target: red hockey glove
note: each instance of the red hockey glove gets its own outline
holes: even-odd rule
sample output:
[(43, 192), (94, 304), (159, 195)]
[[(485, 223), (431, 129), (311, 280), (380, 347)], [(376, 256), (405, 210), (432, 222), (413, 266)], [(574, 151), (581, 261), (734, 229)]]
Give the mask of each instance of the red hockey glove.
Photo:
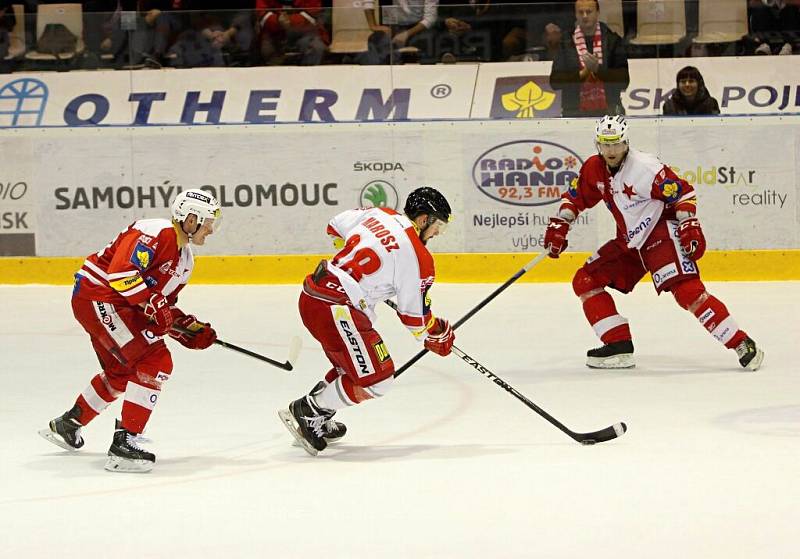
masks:
[(156, 335), (161, 336), (167, 333), (173, 322), (173, 317), (167, 300), (161, 293), (153, 293), (144, 305), (143, 310), (148, 319), (155, 324), (149, 329)]
[(433, 325), (428, 330), (428, 335), (424, 342), (425, 348), (441, 356), (447, 356), (451, 351), (455, 338), (453, 330), (449, 322), (440, 318), (436, 318)]
[(207, 348), (213, 344), (217, 338), (216, 332), (209, 323), (204, 323), (197, 320), (195, 316), (183, 314), (173, 322), (172, 328), (168, 334), (175, 339), (185, 347), (192, 349), (202, 350)]
[(559, 217), (551, 217), (545, 232), (544, 241), (544, 248), (548, 251), (548, 255), (552, 258), (558, 258), (561, 253), (568, 247), (567, 235), (570, 227), (569, 222)]
[(696, 217), (688, 217), (681, 221), (678, 227), (678, 234), (681, 250), (684, 255), (695, 261), (699, 260), (703, 255), (706, 249), (706, 242), (699, 221)]

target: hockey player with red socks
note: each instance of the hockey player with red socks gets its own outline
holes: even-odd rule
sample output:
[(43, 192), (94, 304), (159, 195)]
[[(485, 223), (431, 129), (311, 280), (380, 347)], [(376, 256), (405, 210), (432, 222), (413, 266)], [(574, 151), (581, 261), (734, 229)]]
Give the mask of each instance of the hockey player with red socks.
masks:
[(754, 371), (761, 367), (764, 353), (737, 324), (723, 303), (707, 291), (700, 278), (697, 262), (706, 251), (706, 242), (696, 212), (696, 195), (692, 185), (680, 178), (655, 156), (629, 148), (626, 122), (623, 116), (604, 116), (595, 129), (598, 154), (588, 158), (581, 168), (579, 176), (562, 196), (562, 203), (556, 217), (551, 217), (545, 234), (544, 245), (550, 257), (557, 258), (567, 247), (567, 232), (579, 213), (602, 202), (610, 209), (617, 226), (617, 237), (599, 248), (576, 273), (573, 279), (573, 289), (582, 302), (585, 316), (604, 345), (587, 352), (587, 365), (592, 368), (613, 369), (634, 367), (632, 335), (627, 320), (618, 313), (607, 286), (623, 293), (629, 293), (647, 272), (651, 273), (657, 293), (670, 292), (681, 307), (692, 313), (710, 334), (727, 348), (735, 351), (742, 367)]
[(328, 232), (341, 249), (330, 262), (323, 260), (314, 272), (305, 279), (299, 301), (299, 311), (304, 324), (321, 345), (332, 366), (325, 376), (308, 394), (290, 403), (288, 408), (278, 412), (288, 430), (309, 454), (315, 455), (347, 432), (344, 425), (332, 419), (337, 410), (385, 395), (393, 381), (394, 365), (380, 334), (374, 329), (375, 305), (396, 296), (398, 318), (428, 350), (443, 356), (450, 354), (455, 337), (449, 322), (432, 315), (427, 292), (435, 280), (434, 262), (425, 245), (432, 238), (443, 232), (451, 217), (451, 208), (443, 195), (432, 187), (420, 187), (409, 194), (402, 215), (385, 207), (349, 210), (337, 215), (329, 222)]
[(76, 274), (71, 306), (75, 317), (89, 335), (102, 369), (79, 396), (71, 409), (50, 422), (49, 428), (39, 432), (42, 437), (67, 450), (77, 450), (85, 444), (80, 430), (120, 396), (124, 396), (121, 419), (117, 421), (105, 468), (110, 471), (147, 472), (153, 468), (156, 457), (141, 446), (141, 435), (158, 400), (162, 386), (170, 377), (173, 367), (172, 358), (162, 337), (169, 335), (189, 349), (205, 349), (216, 341), (216, 333), (210, 326), (176, 308), (177, 295), (189, 280), (195, 263), (190, 244), (201, 246), (220, 225), (220, 205), (214, 197), (202, 190), (192, 189), (179, 193), (171, 208), (172, 219), (145, 219), (134, 222), (98, 253), (90, 255)]

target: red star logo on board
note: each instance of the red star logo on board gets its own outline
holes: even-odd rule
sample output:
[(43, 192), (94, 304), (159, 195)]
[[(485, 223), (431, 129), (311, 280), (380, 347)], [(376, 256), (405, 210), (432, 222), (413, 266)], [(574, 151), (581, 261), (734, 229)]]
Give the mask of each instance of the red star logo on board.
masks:
[(624, 184), (623, 182), (624, 186), (623, 191), (626, 196), (627, 196), (630, 200), (635, 193), (635, 192), (632, 185)]

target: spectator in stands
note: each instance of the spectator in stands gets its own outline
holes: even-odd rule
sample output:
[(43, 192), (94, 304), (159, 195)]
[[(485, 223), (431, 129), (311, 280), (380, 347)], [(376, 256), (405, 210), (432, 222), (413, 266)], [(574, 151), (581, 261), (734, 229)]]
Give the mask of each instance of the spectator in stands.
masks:
[(16, 24), (16, 17), (12, 5), (14, 0), (0, 0), (0, 61), (9, 54), (10, 40), (10, 34)]
[(562, 117), (592, 116), (601, 116), (607, 114), (625, 114), (620, 99), (621, 92), (626, 89), (629, 83), (628, 61), (622, 38), (611, 30), (606, 24), (599, 21), (599, 2), (595, 0), (576, 0), (575, 5), (576, 25), (573, 32), (566, 32), (552, 66), (550, 78), (550, 86), (561, 91)]
[(572, 24), (574, 13), (574, 0), (503, 0), (497, 3), (502, 4), (500, 12), (493, 14), (501, 20), (500, 31), (502, 39), (502, 60), (521, 60), (527, 58), (552, 60), (560, 42), (563, 29), (567, 29)]
[(792, 55), (794, 47), (793, 43), (797, 43), (800, 36), (800, 0), (749, 0), (748, 6), (751, 36), (757, 44), (754, 54), (771, 54)]
[(172, 0), (174, 5), (178, 5), (181, 11), (178, 15), (181, 22), (180, 27), (185, 29), (178, 37), (174, 45), (170, 48), (169, 55), (174, 66), (189, 67), (240, 65), (249, 61), (254, 38), (254, 30), (252, 0), (226, 0), (223, 10), (218, 9), (221, 3), (217, 0)]
[(686, 66), (677, 73), (676, 80), (676, 87), (671, 96), (663, 104), (663, 115), (716, 115), (721, 113), (717, 100), (710, 95), (704, 83), (704, 79), (698, 69), (692, 66)]
[(489, 1), (477, 0), (469, 4), (465, 4), (465, 0), (440, 0), (436, 28), (436, 44), (437, 50), (436, 57), (446, 63), (453, 63), (459, 60), (466, 61), (492, 61), (492, 53), (493, 21), (488, 19), (486, 15), (490, 7)]
[(288, 62), (287, 53), (295, 53), (300, 65), (317, 65), (321, 63), (330, 41), (330, 36), (323, 19), (322, 0), (256, 0), (256, 25), (259, 33), (258, 40), (261, 58), (267, 65), (281, 65)]
[(147, 62), (154, 66), (162, 66), (167, 64), (166, 56), (169, 48), (173, 43), (182, 29), (181, 23), (174, 11), (180, 4), (179, 0), (139, 0), (139, 12), (137, 16), (137, 30), (133, 37), (134, 63)]
[(363, 5), (369, 26), (373, 32), (368, 41), (369, 50), (364, 59), (364, 63), (381, 64), (400, 61), (403, 50), (407, 47), (414, 47), (421, 62), (435, 60), (434, 43), (434, 34), (431, 30), (438, 19), (438, 0), (394, 0), (391, 6), (387, 6), (383, 11), (383, 24), (377, 21), (374, 14), (375, 0), (363, 0)]
[(175, 0), (86, 0), (83, 5), (85, 38), (87, 50), (84, 60), (84, 67), (95, 67), (101, 63), (100, 58), (111, 58), (110, 63), (115, 66), (147, 64), (156, 67), (162, 66), (168, 47), (180, 29), (178, 20), (171, 11)]
[(543, 43), (544, 49), (540, 54), (539, 59), (542, 60), (554, 61), (560, 49), (560, 45), (563, 39), (563, 34), (561, 29), (557, 23), (550, 23), (546, 24), (543, 34)]
[[(85, 0), (82, 4), (84, 31), (84, 38), (86, 50), (84, 57), (84, 65), (91, 68), (98, 67), (101, 55), (113, 54), (114, 62), (117, 63), (117, 55), (122, 51), (125, 44), (125, 34), (122, 30), (120, 24), (121, 11), (135, 10), (135, 0)], [(120, 60), (120, 64), (124, 63)]]

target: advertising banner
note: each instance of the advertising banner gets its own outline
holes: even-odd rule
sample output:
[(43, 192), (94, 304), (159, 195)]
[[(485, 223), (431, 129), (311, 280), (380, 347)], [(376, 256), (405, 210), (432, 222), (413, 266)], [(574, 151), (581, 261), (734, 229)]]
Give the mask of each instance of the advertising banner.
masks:
[[(549, 87), (550, 62), (503, 63), (437, 65), (216, 68), (124, 72), (118, 71), (23, 73), (7, 74), (0, 77), (0, 127), (185, 126), (193, 125), (362, 122), (501, 119), (530, 121), (561, 116), (561, 92)], [(700, 70), (712, 95), (718, 99), (722, 114), (800, 114), (800, 66), (793, 57), (720, 57), (716, 58), (692, 58), (689, 62)], [(659, 116), (664, 101), (675, 86), (676, 72), (688, 63), (686, 58), (629, 60), (630, 84), (621, 99), (628, 115)]]
[[(629, 59), (630, 85), (620, 98), (627, 114), (645, 116), (660, 115), (663, 104), (676, 86), (676, 73), (686, 65), (695, 66), (703, 76), (707, 89), (718, 101), (722, 114), (800, 114), (800, 65), (790, 57), (775, 57), (766, 61), (759, 57), (715, 57), (717, 58)], [(550, 62), (519, 62), (496, 64), (481, 64), (471, 117), (499, 119), (536, 119), (561, 116), (561, 92), (550, 87)]]
[[(38, 256), (77, 256), (98, 250), (131, 221), (146, 217), (169, 217), (169, 205), (181, 188), (204, 188), (219, 198), (223, 207), (223, 227), (202, 250), (206, 254), (305, 254), (330, 252), (331, 246), (324, 232), (328, 220), (339, 211), (362, 206), (383, 206), (401, 210), (406, 194), (420, 185), (432, 185), (446, 193), (456, 219), (432, 249), (441, 252), (531, 252), (540, 250), (547, 219), (557, 211), (560, 196), (593, 151), (593, 120), (544, 120), (536, 121), (430, 122), (248, 126), (55, 128), (47, 133), (19, 128), (0, 138), (5, 175), (0, 192), (0, 232), (35, 234)], [(700, 218), (712, 249), (757, 249), (798, 248), (797, 117), (727, 118), (697, 120), (637, 118), (629, 120), (632, 147), (656, 153), (697, 188)], [(603, 204), (581, 215), (570, 234), (570, 249), (589, 252), (614, 235), (614, 224)]]
[(18, 137), (10, 141), (4, 137), (0, 142), (0, 204), (0, 256), (35, 256), (35, 238), (37, 227), (38, 200), (35, 194), (30, 165), (25, 163), (30, 162), (33, 143), (30, 138)]
[(629, 60), (630, 85), (621, 99), (628, 115), (659, 115), (665, 100), (676, 86), (676, 75), (681, 68), (690, 65), (696, 67), (702, 75), (708, 91), (718, 101), (722, 115), (751, 114), (800, 114), (800, 64), (790, 56), (776, 56), (767, 60), (758, 56), (748, 57), (735, 57), (642, 59)]
[(219, 124), (270, 124), (280, 122), (318, 122), (452, 119), (468, 118), (478, 66), (458, 65), (445, 68), (437, 66), (346, 66), (223, 68), (122, 72), (116, 71), (25, 73), (6, 74), (0, 77), (0, 127), (59, 126), (125, 126)]

